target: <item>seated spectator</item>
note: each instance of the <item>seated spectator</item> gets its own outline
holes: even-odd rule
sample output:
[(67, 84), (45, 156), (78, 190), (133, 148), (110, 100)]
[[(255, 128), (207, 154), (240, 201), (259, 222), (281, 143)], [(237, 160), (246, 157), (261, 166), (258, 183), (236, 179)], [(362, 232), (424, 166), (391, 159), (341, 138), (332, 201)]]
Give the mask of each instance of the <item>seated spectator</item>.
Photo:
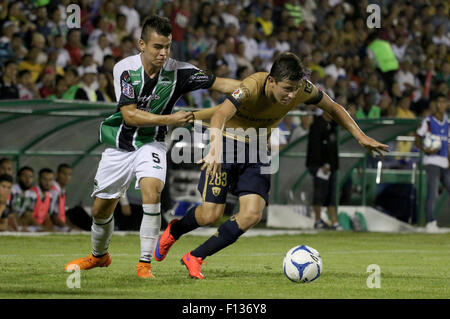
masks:
[(244, 34), (238, 38), (239, 41), (244, 43), (245, 45), (245, 56), (248, 60), (248, 61), (252, 62), (254, 57), (258, 55), (258, 44), (256, 40), (255, 39), (255, 33), (256, 29), (254, 24), (247, 24), (244, 30)]
[(62, 98), (62, 99), (67, 100), (74, 100), (77, 92), (80, 86), (78, 72), (76, 68), (72, 66), (70, 66), (65, 68), (64, 76), (65, 84), (67, 85), (68, 89), (63, 93)]
[(258, 56), (265, 62), (271, 61), (274, 56), (276, 51), (277, 51), (277, 46), (276, 48), (277, 41), (276, 36), (273, 35), (268, 37), (266, 41), (261, 42), (258, 47)]
[(342, 56), (339, 55), (334, 58), (333, 63), (326, 66), (324, 70), (326, 75), (328, 75), (332, 76), (334, 80), (337, 80), (339, 76), (346, 76), (346, 72), (344, 68), (343, 69), (344, 64), (344, 60)]
[(400, 67), (398, 71), (396, 73), (394, 78), (397, 83), (398, 83), (400, 92), (404, 93), (405, 92), (412, 92), (415, 88), (414, 74), (411, 71), (412, 64), (411, 66), (412, 61), (407, 57), (405, 57), (405, 59), (400, 63)]
[(119, 46), (123, 38), (130, 35), (126, 27), (127, 22), (127, 18), (124, 14), (118, 13), (116, 19), (116, 24), (114, 30), (113, 28), (114, 41), (115, 42), (113, 42), (115, 46)]
[(99, 36), (96, 44), (91, 45), (87, 52), (91, 54), (94, 61), (97, 65), (97, 66), (101, 66), (102, 65), (104, 61), (104, 57), (107, 55), (112, 55), (112, 51), (110, 47), (110, 43), (108, 37), (104, 34), (100, 34)]
[(97, 70), (95, 66), (89, 66), (83, 68), (81, 77), (80, 86), (75, 94), (75, 100), (84, 100), (93, 102), (97, 101), (97, 95), (95, 90), (97, 79)]
[(55, 37), (59, 35), (59, 36), (66, 37), (68, 30), (68, 28), (65, 19), (63, 19), (60, 9), (56, 6), (50, 13), (50, 20), (48, 23), (48, 28), (49, 26), (51, 36)]
[(123, 14), (127, 17), (127, 30), (129, 34), (133, 33), (135, 29), (139, 28), (141, 24), (140, 16), (134, 5), (135, 0), (125, 0), (123, 4), (119, 7), (119, 12)]
[[(249, 61), (245, 55), (245, 43), (243, 42), (239, 42), (237, 48), (237, 53), (235, 56), (236, 61), (238, 68), (238, 70), (242, 68), (246, 68), (247, 72), (251, 73), (250, 74), (254, 73), (254, 69), (252, 64), (250, 60)], [(237, 74), (237, 79), (242, 79), (238, 76)]]
[(84, 51), (83, 44), (82, 46), (81, 39), (81, 33), (80, 29), (77, 29), (73, 28), (75, 29), (70, 29), (67, 35), (67, 42), (64, 47), (67, 51), (69, 55), (71, 60), (71, 64), (75, 66), (79, 66), (81, 63), (82, 58)]
[(0, 61), (10, 60), (14, 58), (14, 53), (12, 49), (12, 39), (16, 28), (14, 23), (11, 21), (7, 21), (3, 24), (2, 31), (2, 36), (0, 39)]
[(205, 38), (204, 29), (203, 27), (198, 27), (193, 33), (189, 35), (189, 40), (187, 44), (188, 46), (188, 54), (191, 59), (196, 59), (201, 55), (205, 53), (207, 49), (207, 43)]
[(45, 98), (55, 93), (56, 92), (55, 85), (55, 80), (56, 72), (53, 68), (49, 67), (47, 67), (43, 70), (39, 83), (40, 83), (40, 87), (39, 92), (42, 98)]
[(313, 116), (312, 114), (308, 114), (300, 117), (300, 125), (293, 129), (290, 139), (290, 143), (308, 134), (309, 132), (310, 127), (313, 121)]
[(116, 101), (115, 97), (114, 88), (110, 74), (109, 74), (105, 72), (102, 72), (98, 74), (98, 89), (96, 90), (97, 100), (97, 101), (112, 102)]
[(359, 107), (356, 112), (356, 119), (373, 119), (380, 118), (381, 112), (381, 111), (380, 107), (375, 104), (371, 103), (373, 101), (367, 95), (364, 100), (367, 102), (359, 106)]
[(0, 177), (0, 231), (18, 230), (13, 228), (10, 224), (10, 220), (11, 220), (9, 216), (10, 212), (8, 209), (8, 200), (10, 197), (13, 180), (11, 176), (7, 174), (2, 174)]
[(66, 217), (66, 191), (65, 187), (68, 185), (72, 178), (72, 168), (67, 164), (63, 163), (58, 166), (57, 171), (56, 178), (51, 189), (52, 197), (51, 195), (52, 200), (50, 212), (51, 214), (51, 218), (54, 224), (63, 231), (68, 230), (71, 228), (79, 228), (73, 225)]
[(39, 32), (35, 32), (32, 34), (32, 38), (31, 47), (40, 49), (39, 50), (39, 52), (36, 58), (36, 62), (40, 64), (46, 64), (48, 59), (48, 57), (46, 53), (45, 53), (47, 46), (46, 40), (44, 36), (40, 33)]
[(67, 86), (66, 82), (63, 76), (59, 75), (56, 75), (55, 80), (55, 93), (51, 95), (47, 96), (47, 99), (62, 99), (64, 94), (67, 90), (68, 89)]
[(221, 17), (224, 25), (227, 26), (231, 24), (233, 24), (239, 31), (240, 29), (239, 14), (236, 3), (231, 2), (226, 5), (225, 13), (224, 11), (221, 15)]
[(0, 175), (5, 174), (9, 174), (7, 175), (13, 176), (13, 162), (10, 158), (6, 157), (2, 157), (1, 159), (0, 157)]
[(24, 61), (20, 62), (18, 66), (18, 71), (24, 70), (28, 70), (32, 73), (32, 77), (33, 83), (36, 83), (44, 67), (45, 66), (37, 61), (38, 57), (39, 56), (41, 51), (39, 48), (35, 47), (31, 47)]
[(56, 35), (54, 39), (54, 43), (55, 51), (57, 52), (56, 65), (62, 68), (65, 68), (70, 62), (71, 64), (71, 58), (68, 52), (65, 48), (66, 41), (65, 40), (64, 36), (60, 35)]
[(3, 70), (3, 74), (0, 78), (0, 99), (19, 99), (19, 93), (17, 85), (17, 64), (13, 61), (7, 61), (4, 65)]
[(19, 169), (17, 173), (17, 179), (16, 183), (12, 185), (11, 200), (11, 209), (17, 217), (18, 221), (21, 218), (25, 211), (27, 204), (25, 197), (26, 191), (30, 189), (33, 185), (34, 181), (34, 171), (31, 167), (25, 166)]
[(18, 78), (18, 82), (19, 98), (24, 100), (33, 99), (37, 99), (41, 98), (40, 92), (39, 91), (37, 87), (33, 82), (32, 79), (32, 75), (30, 71), (28, 70), (23, 70), (19, 72)]
[(14, 34), (11, 41), (11, 47), (13, 54), (13, 56), (16, 62), (19, 63), (23, 60), (24, 60), (28, 52), (28, 51), (23, 44), (23, 39), (21, 34), (19, 33), (14, 33)]
[(208, 70), (214, 73), (216, 73), (216, 71), (219, 67), (223, 65), (227, 66), (227, 63), (224, 57), (224, 56), (226, 52), (226, 46), (224, 42), (219, 42), (221, 43), (217, 43), (215, 53), (210, 54), (206, 56), (206, 65)]
[(96, 27), (93, 32), (89, 35), (87, 47), (90, 48), (99, 44), (99, 40), (100, 36), (104, 35), (107, 39), (107, 43), (114, 43), (115, 39), (115, 37), (111, 32), (110, 33), (108, 20), (104, 17), (100, 16), (97, 16), (94, 23), (95, 27)]
[(44, 168), (39, 171), (38, 184), (26, 191), (25, 196), (26, 205), (23, 214), (19, 220), (23, 226), (35, 226), (35, 229), (51, 231), (57, 220), (51, 217), (51, 204), (52, 200), (50, 191), (54, 182), (54, 174), (52, 170), (48, 168)]

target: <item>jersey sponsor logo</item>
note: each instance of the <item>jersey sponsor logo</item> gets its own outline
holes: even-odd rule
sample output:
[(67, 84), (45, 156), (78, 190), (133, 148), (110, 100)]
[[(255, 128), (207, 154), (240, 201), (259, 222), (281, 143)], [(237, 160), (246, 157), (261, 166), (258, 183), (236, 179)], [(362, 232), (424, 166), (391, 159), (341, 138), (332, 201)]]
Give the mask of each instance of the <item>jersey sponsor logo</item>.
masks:
[(149, 106), (150, 102), (154, 100), (159, 100), (160, 98), (160, 96), (156, 94), (152, 94), (148, 96), (140, 96), (138, 99), (138, 104), (141, 106)]
[(158, 169), (162, 169), (164, 168), (158, 165), (154, 165), (153, 168)]
[(126, 97), (132, 99), (136, 98), (135, 97), (134, 91), (134, 87), (129, 83), (124, 80), (122, 80), (122, 94)]
[(200, 71), (196, 73), (192, 75), (191, 75), (190, 79), (194, 81), (203, 81), (208, 80), (209, 77), (202, 71)]
[(307, 80), (305, 80), (305, 86), (304, 91), (308, 93), (311, 93), (313, 89), (312, 83)]
[(160, 79), (158, 84), (165, 87), (171, 84), (172, 83), (169, 77), (162, 76), (161, 79)]

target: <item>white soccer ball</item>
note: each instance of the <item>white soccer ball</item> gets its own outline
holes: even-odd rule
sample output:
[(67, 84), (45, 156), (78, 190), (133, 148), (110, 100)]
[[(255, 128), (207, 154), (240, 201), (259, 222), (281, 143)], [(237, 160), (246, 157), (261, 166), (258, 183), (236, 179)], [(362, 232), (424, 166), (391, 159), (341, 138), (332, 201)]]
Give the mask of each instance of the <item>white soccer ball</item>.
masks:
[(440, 149), (442, 145), (442, 144), (440, 136), (432, 134), (427, 134), (423, 139), (423, 144), (424, 148), (428, 148), (432, 150), (432, 151), (436, 151)]
[(297, 282), (307, 283), (311, 282), (315, 280), (319, 277), (322, 272), (322, 259), (318, 251), (311, 247), (305, 245), (301, 245), (292, 248), (287, 252), (283, 262), (283, 269), (286, 277), (292, 281)]

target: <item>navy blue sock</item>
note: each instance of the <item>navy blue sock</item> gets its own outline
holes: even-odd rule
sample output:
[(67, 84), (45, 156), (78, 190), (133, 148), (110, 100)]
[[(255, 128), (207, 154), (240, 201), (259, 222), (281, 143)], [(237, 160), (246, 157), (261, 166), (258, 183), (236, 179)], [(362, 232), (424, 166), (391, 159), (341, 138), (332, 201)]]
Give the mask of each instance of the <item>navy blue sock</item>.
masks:
[(201, 245), (191, 252), (191, 255), (204, 259), (208, 256), (210, 256), (235, 242), (244, 232), (239, 228), (234, 216), (233, 216), (219, 227), (217, 233), (211, 237)]
[(199, 227), (199, 225), (196, 220), (195, 218), (195, 214), (196, 206), (189, 208), (188, 210), (182, 219), (172, 225), (170, 231), (175, 240), (178, 240), (182, 235), (191, 231)]

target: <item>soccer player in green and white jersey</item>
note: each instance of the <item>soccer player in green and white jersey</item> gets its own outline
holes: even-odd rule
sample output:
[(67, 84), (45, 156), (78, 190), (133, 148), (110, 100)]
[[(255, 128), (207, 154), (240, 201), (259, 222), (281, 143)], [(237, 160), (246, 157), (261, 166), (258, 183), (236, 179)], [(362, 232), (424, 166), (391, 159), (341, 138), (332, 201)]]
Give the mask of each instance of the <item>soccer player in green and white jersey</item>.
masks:
[(100, 141), (111, 146), (104, 151), (95, 177), (93, 194), (94, 202), (92, 210), (93, 222), (91, 231), (92, 253), (87, 257), (79, 258), (66, 264), (66, 271), (78, 267), (83, 270), (99, 267), (107, 267), (111, 262), (108, 247), (114, 227), (113, 212), (121, 196), (125, 193), (133, 178), (137, 178), (136, 186), (141, 188), (144, 215), (140, 230), (141, 254), (136, 268), (138, 277), (153, 278), (151, 260), (158, 236), (161, 222), (160, 205), (160, 195), (165, 183), (166, 169), (166, 147), (164, 140), (167, 130), (167, 125), (182, 125), (192, 122), (194, 118), (192, 112), (180, 111), (172, 114), (173, 106), (184, 93), (203, 88), (209, 88), (225, 93), (230, 93), (241, 84), (237, 80), (221, 78), (208, 74), (188, 63), (177, 61), (169, 57), (172, 38), (170, 22), (166, 18), (151, 16), (144, 23), (139, 44), (141, 53), (121, 60), (114, 67), (114, 85), (118, 107), (117, 112), (103, 121), (100, 126)]

